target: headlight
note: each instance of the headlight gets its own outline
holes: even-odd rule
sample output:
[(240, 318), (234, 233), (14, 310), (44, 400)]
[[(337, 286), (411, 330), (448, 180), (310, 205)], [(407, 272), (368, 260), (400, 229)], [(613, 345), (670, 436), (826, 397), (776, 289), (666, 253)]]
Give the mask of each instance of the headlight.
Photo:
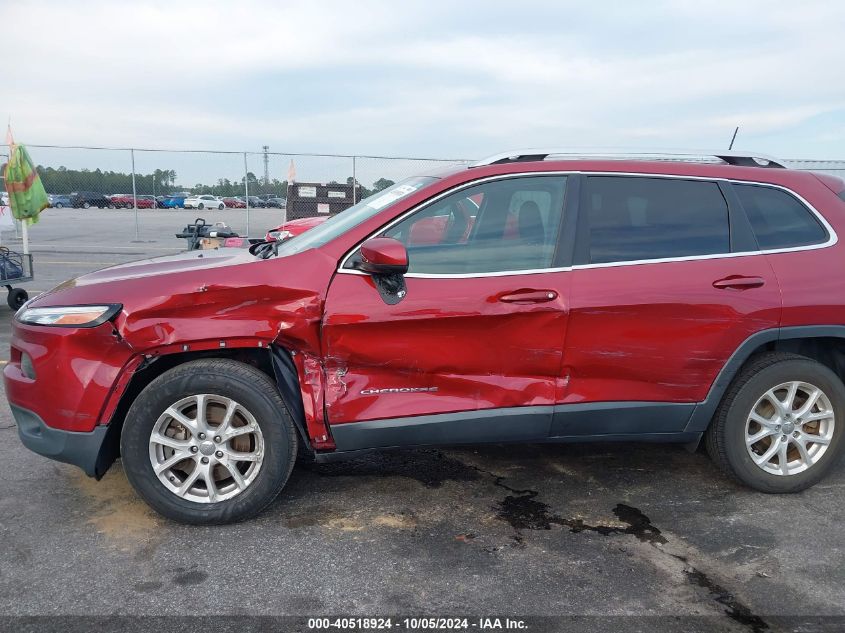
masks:
[(16, 316), (18, 321), (32, 325), (75, 327), (95, 327), (107, 321), (119, 312), (122, 306), (118, 304), (108, 305), (31, 308), (24, 307)]

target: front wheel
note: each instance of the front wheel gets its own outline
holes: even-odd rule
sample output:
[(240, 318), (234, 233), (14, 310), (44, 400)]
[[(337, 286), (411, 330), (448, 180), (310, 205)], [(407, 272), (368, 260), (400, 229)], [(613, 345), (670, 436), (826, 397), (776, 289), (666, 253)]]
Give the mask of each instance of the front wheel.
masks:
[(89, 209), (91, 206), (92, 205), (88, 202), (84, 202), (82, 206), (83, 206), (84, 209)]
[(287, 481), (297, 455), (297, 440), (295, 428), (275, 385), (266, 374), (246, 364), (224, 359), (206, 359), (189, 362), (165, 372), (143, 390), (128, 411), (121, 438), (121, 453), (127, 478), (140, 496), (159, 513), (176, 521), (192, 524), (223, 524), (248, 519), (263, 510), (279, 493)]
[(54, 204), (54, 208), (59, 208), (59, 209), (63, 208), (63, 204), (61, 202)]
[(202, 203), (198, 203), (200, 204), (196, 207), (200, 210), (203, 210), (204, 208), (204, 204)]
[(707, 433), (706, 444), (709, 454), (724, 471), (748, 486), (766, 493), (789, 493), (801, 491), (817, 483), (828, 473), (842, 453), (845, 428), (845, 386), (837, 375), (826, 366), (809, 358), (789, 353), (773, 352), (761, 355), (749, 363), (736, 378), (725, 396)]
[(219, 204), (218, 206), (218, 210), (223, 210), (224, 208), (224, 204)]

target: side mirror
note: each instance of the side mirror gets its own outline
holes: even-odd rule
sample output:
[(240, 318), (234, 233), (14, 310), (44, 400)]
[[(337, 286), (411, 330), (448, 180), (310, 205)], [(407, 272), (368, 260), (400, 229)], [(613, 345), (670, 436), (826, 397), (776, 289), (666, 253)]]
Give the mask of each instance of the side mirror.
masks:
[(360, 250), (361, 260), (358, 264), (357, 268), (370, 274), (378, 275), (405, 274), (409, 267), (407, 250), (402, 242), (392, 238), (372, 238), (362, 243)]

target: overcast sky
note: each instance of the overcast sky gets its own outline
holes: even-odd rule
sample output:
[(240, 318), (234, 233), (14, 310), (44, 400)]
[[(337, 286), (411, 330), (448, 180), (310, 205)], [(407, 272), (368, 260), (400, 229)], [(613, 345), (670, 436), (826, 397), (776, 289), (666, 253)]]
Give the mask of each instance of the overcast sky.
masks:
[(392, 2), (154, 1), (112, 2), (67, 1), (3, 2), (0, 6), (4, 50), (0, 67), (0, 121), (10, 118), (18, 140), (31, 143), (244, 150), (268, 144), (272, 150), (471, 158), (507, 149), (531, 146), (727, 147), (735, 125), (741, 125), (736, 147), (787, 157), (845, 158), (845, 3), (832, 1), (552, 2)]

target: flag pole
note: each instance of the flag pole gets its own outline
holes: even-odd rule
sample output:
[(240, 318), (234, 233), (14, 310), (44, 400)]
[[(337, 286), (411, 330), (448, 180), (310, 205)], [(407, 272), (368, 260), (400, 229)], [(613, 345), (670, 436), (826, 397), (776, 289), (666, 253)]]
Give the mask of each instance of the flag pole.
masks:
[[(21, 234), (23, 245), (23, 250), (24, 254), (29, 254), (28, 229), (28, 222), (26, 218), (21, 221)], [(6, 142), (9, 147), (9, 161), (11, 161), (11, 156), (13, 153), (13, 149), (15, 145), (14, 139), (11, 128), (11, 115), (8, 120), (7, 129)]]

